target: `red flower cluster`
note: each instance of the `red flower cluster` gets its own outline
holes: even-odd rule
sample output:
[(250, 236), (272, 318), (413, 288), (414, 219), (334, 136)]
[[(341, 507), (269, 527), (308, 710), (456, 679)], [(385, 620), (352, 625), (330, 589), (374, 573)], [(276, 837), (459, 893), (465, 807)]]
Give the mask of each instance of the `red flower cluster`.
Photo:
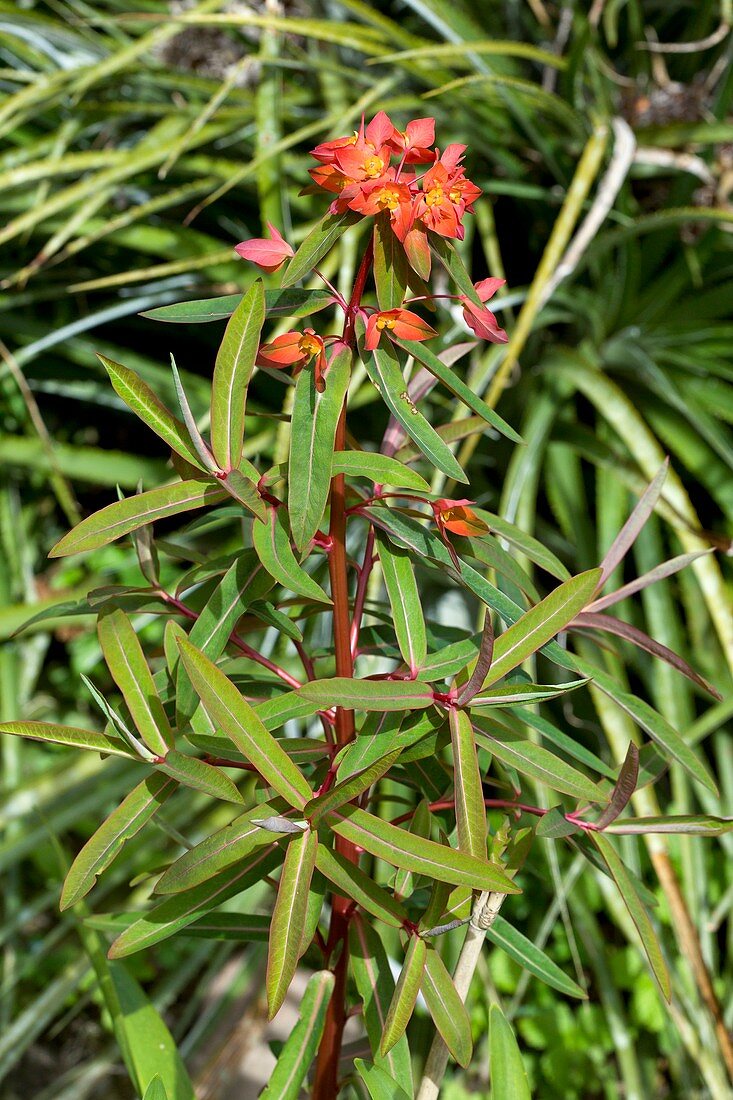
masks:
[[(383, 110), (365, 127), (363, 123), (357, 134), (319, 145), (311, 152), (320, 165), (309, 172), (316, 184), (337, 195), (330, 208), (330, 213), (343, 213), (350, 210), (366, 215), (388, 213), (393, 231), (409, 250), (411, 236), (427, 228), (444, 237), (464, 239), (463, 215), (473, 211), (472, 204), (482, 193), (466, 176), (461, 162), (466, 146), (450, 144), (442, 154), (432, 148), (435, 138), (435, 119), (427, 118), (410, 121), (404, 133), (397, 129)], [(429, 168), (420, 176), (416, 175), (412, 165), (429, 164)], [(397, 158), (396, 166), (391, 165), (392, 157)]]

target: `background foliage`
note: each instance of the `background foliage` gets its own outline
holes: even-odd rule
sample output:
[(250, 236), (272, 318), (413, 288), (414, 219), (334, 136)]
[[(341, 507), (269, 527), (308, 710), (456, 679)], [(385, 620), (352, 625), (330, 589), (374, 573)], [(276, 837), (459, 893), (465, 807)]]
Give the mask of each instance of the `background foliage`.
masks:
[[(0, 280), (0, 531), (0, 635), (7, 640), (27, 615), (105, 584), (141, 583), (132, 547), (114, 546), (87, 559), (49, 564), (45, 553), (71, 522), (126, 490), (164, 478), (166, 455), (113, 396), (95, 351), (132, 367), (173, 403), (167, 357), (172, 349), (192, 400), (203, 400), (219, 328), (155, 326), (139, 312), (181, 298), (236, 292), (250, 279), (231, 247), (271, 219), (289, 234), (320, 214), (322, 202), (300, 192), (310, 146), (381, 108), (401, 118), (434, 113), (441, 136), (470, 145), (470, 175), (487, 194), (466, 249), (475, 277), (506, 274), (509, 288), (498, 313), (513, 338), (507, 354), (494, 348), (471, 359), (471, 384), (498, 397), (497, 372), (510, 383), (498, 407), (528, 443), (523, 449), (487, 436), (469, 436), (458, 451), (475, 448), (472, 489), (480, 503), (541, 537), (574, 574), (596, 564), (666, 452), (673, 460), (666, 501), (635, 546), (634, 575), (697, 545), (729, 546), (732, 513), (731, 247), (733, 152), (731, 37), (715, 31), (731, 14), (720, 3), (503, 3), (498, 0), (228, 4), (205, 2), (175, 15), (158, 4), (72, 3), (0, 6)], [(548, 842), (527, 872), (526, 892), (513, 908), (522, 930), (593, 993), (579, 1005), (531, 978), (500, 950), (486, 951), (470, 1007), (478, 1056), (445, 1090), (450, 1099), (483, 1092), (489, 1004), (498, 997), (515, 1026), (533, 1083), (544, 1097), (728, 1096), (725, 1069), (684, 950), (674, 969), (674, 1008), (662, 1005), (616, 898), (602, 877), (579, 876), (578, 857)], [(32, 1086), (39, 1097), (130, 1095), (107, 1018), (100, 1018), (93, 940), (80, 934), (78, 912), (57, 913), (64, 867), (130, 783), (123, 769), (5, 738), (0, 860), (4, 878), (1, 1073), (8, 1098)], [(669, 812), (731, 813), (733, 766), (728, 722), (733, 643), (723, 555), (647, 591), (623, 612), (711, 679), (728, 701), (709, 708), (675, 671), (620, 644), (606, 655), (608, 671), (648, 699), (706, 755), (719, 778), (721, 799), (691, 786), (678, 768), (664, 787)], [(170, 942), (127, 962), (212, 1097), (217, 1094), (210, 1062), (227, 1038), (232, 1004), (251, 986), (262, 965), (262, 950), (188, 939)], [(95, 718), (80, 672), (100, 682), (104, 666), (88, 619), (46, 620), (0, 650), (0, 714), (86, 725)], [(676, 838), (666, 846), (731, 1027), (731, 835), (705, 841)], [(169, 811), (155, 843), (132, 844), (94, 894), (95, 909), (112, 909), (129, 882), (161, 865), (179, 830), (196, 840), (213, 827), (195, 795), (185, 816)], [(555, 709), (609, 765), (624, 754), (628, 721), (594, 694)], [(282, 389), (272, 383), (244, 453), (282, 460)], [(642, 842), (625, 838), (623, 856), (658, 895), (657, 919), (672, 959), (679, 927)], [(428, 598), (436, 619), (468, 621), (469, 610), (433, 591)], [(329, 276), (346, 289), (353, 278), (354, 252), (347, 242)], [(364, 434), (378, 435), (382, 415), (364, 386)], [(565, 282), (556, 273), (574, 232), (590, 211), (588, 230), (571, 253)], [(655, 41), (694, 44), (688, 52), (660, 54), (643, 47)], [(453, 403), (434, 394), (445, 420)]]

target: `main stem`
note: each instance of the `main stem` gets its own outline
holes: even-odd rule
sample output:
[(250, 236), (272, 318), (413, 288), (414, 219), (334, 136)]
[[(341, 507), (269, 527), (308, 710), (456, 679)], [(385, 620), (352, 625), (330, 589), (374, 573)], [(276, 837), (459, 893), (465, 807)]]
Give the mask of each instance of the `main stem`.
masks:
[[(335, 893), (332, 897), (332, 912), (327, 947), (328, 959), (336, 959), (333, 968), (335, 982), (317, 1058), (312, 1095), (313, 1100), (334, 1100), (338, 1093), (338, 1070), (346, 1013), (346, 982), (348, 963), (348, 936), (350, 899)], [(337, 475), (331, 480), (330, 501), (330, 528), (329, 576), (333, 606), (333, 633), (336, 673), (339, 677), (353, 678), (346, 545), (345, 475)], [(371, 236), (358, 270), (345, 318), (342, 341), (352, 348), (356, 347), (355, 324), (373, 257), (373, 242)], [(336, 745), (342, 747), (354, 739), (355, 732), (353, 711), (337, 706), (335, 713)], [(346, 440), (346, 400), (337, 425), (334, 447), (337, 451), (345, 449)], [(355, 864), (359, 858), (355, 845), (337, 836), (336, 851)]]

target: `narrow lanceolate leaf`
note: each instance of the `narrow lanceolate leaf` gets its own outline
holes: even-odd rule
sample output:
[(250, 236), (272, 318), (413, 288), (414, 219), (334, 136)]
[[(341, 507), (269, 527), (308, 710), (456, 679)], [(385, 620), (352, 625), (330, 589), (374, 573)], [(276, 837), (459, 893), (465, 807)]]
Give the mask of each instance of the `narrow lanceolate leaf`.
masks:
[(305, 1077), (313, 1061), (325, 1026), (327, 1009), (332, 995), (335, 980), (332, 972), (323, 970), (317, 972), (309, 979), (300, 1004), (298, 1022), (290, 1032), (282, 1048), (264, 1091), (260, 1095), (260, 1100), (298, 1100)]
[(493, 923), (486, 933), (488, 939), (512, 958), (524, 969), (555, 989), (569, 996), (586, 999), (587, 995), (579, 985), (565, 974), (542, 950), (499, 914), (495, 918)]
[(322, 392), (316, 388), (314, 370), (302, 370), (297, 379), (291, 422), (288, 483), (288, 508), (293, 539), (299, 551), (304, 551), (320, 526), (327, 503), (331, 480), (331, 466), (336, 429), (349, 385), (352, 352), (348, 346), (340, 345), (338, 350), (334, 352), (325, 375), (325, 386)]
[(49, 557), (59, 557), (95, 549), (108, 544), (146, 524), (191, 510), (219, 503), (226, 498), (226, 492), (219, 487), (197, 480), (186, 480), (175, 484), (155, 489), (113, 503), (85, 519), (63, 537), (49, 552)]
[(453, 1058), (464, 1068), (469, 1064), (472, 1053), (471, 1024), (466, 1008), (456, 989), (452, 978), (438, 952), (431, 944), (427, 951), (423, 979), (421, 989), (436, 1028)]
[[(417, 837), (430, 838), (432, 820), (428, 800), (423, 798), (416, 806), (408, 825), (409, 832)], [(414, 877), (411, 871), (403, 869), (397, 869), (393, 879), (393, 889), (396, 898), (401, 899), (410, 897), (415, 889)]]
[(474, 715), (474, 725), (478, 741), (505, 765), (516, 769), (519, 773), (544, 782), (554, 790), (566, 793), (576, 798), (597, 802), (605, 800), (602, 792), (598, 786), (579, 771), (542, 746), (511, 733), (503, 727), (499, 730), (491, 723)]
[(258, 518), (264, 521), (267, 513), (267, 507), (259, 493), (255, 484), (239, 469), (231, 469), (221, 483), (230, 495)]
[(260, 881), (281, 861), (282, 855), (276, 844), (270, 844), (198, 886), (181, 894), (167, 898), (133, 923), (120, 934), (111, 946), (109, 954), (110, 958), (122, 958), (168, 938), (194, 922), (201, 916)]
[(171, 353), (170, 358), (172, 375), (179, 406), (192, 444), (201, 465), (210, 472), (216, 472), (218, 467), (209, 448), (200, 431), (195, 417), (191, 409), (173, 354)]
[(648, 913), (638, 893), (631, 875), (610, 840), (601, 833), (590, 832), (589, 836), (597, 848), (610, 874), (617, 886), (622, 898), (639, 933), (643, 947), (660, 988), (666, 1000), (671, 1000), (671, 985), (661, 948)]
[(410, 1053), (406, 1037), (402, 1037), (384, 1056), (379, 1052), (390, 1003), (394, 994), (395, 986), (388, 957), (378, 932), (356, 912), (349, 925), (350, 965), (358, 993), (363, 1005), (363, 1019), (375, 1065), (382, 1068), (393, 1079), (400, 1082), (407, 1089), (409, 1097), (413, 1097), (413, 1085)]
[(393, 624), (401, 654), (410, 671), (414, 675), (419, 671), (427, 655), (427, 637), (420, 596), (411, 558), (408, 552), (395, 547), (382, 532), (377, 532), (377, 548), (385, 584), (393, 615)]
[(544, 685), (529, 683), (506, 684), (499, 687), (482, 690), (470, 700), (470, 708), (479, 710), (502, 706), (528, 705), (552, 699), (583, 687), (589, 682), (585, 678), (556, 685)]
[(493, 653), (495, 641), (495, 637), (491, 612), (487, 609), (485, 613), (483, 630), (477, 659), (470, 677), (460, 690), (457, 701), (460, 706), (465, 705), (471, 701), (483, 684), (488, 674), (493, 658)]
[(172, 778), (154, 773), (133, 789), (87, 842), (75, 858), (65, 880), (60, 901), (60, 910), (65, 910), (85, 896), (105, 869), (111, 864), (127, 841), (139, 832), (177, 788)]
[(254, 820), (264, 818), (276, 808), (271, 804), (261, 802), (187, 851), (170, 866), (158, 881), (155, 888), (156, 894), (167, 894), (180, 893), (195, 887), (242, 860), (257, 848), (271, 844), (275, 838), (259, 825)]
[(330, 599), (321, 587), (300, 565), (296, 559), (290, 543), (290, 536), (282, 508), (270, 508), (265, 522), (254, 522), (252, 530), (253, 544), (256, 552), (265, 569), (285, 588), (307, 598), (326, 603), (331, 603)]
[(336, 677), (328, 679), (306, 682), (299, 690), (299, 694), (325, 708), (341, 706), (347, 709), (378, 711), (418, 710), (430, 706), (434, 701), (433, 690), (423, 683), (415, 681), (373, 681)]
[(697, 559), (712, 553), (714, 549), (710, 548), (677, 556), (657, 566), (648, 572), (606, 595), (598, 598), (591, 603), (587, 610), (593, 612), (599, 612), (623, 600), (653, 584), (676, 573), (685, 568)]
[(424, 343), (404, 340), (396, 341), (405, 351), (419, 362), (451, 392), (470, 409), (503, 435), (514, 442), (521, 443), (521, 437), (513, 428), (469, 387), (452, 368), (448, 366), (430, 349)]
[(363, 351), (362, 360), (367, 372), (392, 414), (431, 463), (448, 476), (460, 482), (467, 482), (467, 477), (449, 447), (425, 418), (410, 397), (394, 346), (389, 341), (372, 352)]
[(719, 817), (703, 815), (680, 815), (672, 816), (637, 818), (628, 818), (605, 827), (604, 832), (619, 834), (643, 835), (650, 833), (684, 834), (702, 836), (718, 836), (733, 831), (733, 817)]
[(328, 820), (334, 832), (394, 866), (456, 885), (466, 885), (474, 889), (510, 893), (521, 892), (499, 867), (471, 855), (414, 835), (353, 806), (347, 806), (329, 813)]
[(491, 1004), (489, 1018), (489, 1048), (491, 1089), (490, 1100), (532, 1100), (528, 1081), (517, 1042), (511, 1027), (505, 1018), (498, 1004)]
[(618, 778), (608, 803), (598, 819), (594, 822), (596, 829), (604, 829), (614, 821), (624, 810), (631, 798), (636, 788), (639, 772), (639, 752), (637, 746), (631, 741), (628, 747), (627, 754), (620, 769)]
[(193, 465), (203, 469), (203, 465), (184, 424), (169, 411), (145, 382), (134, 372), (98, 353), (97, 356), (105, 367), (116, 392), (132, 411), (172, 449)]
[(211, 415), (211, 443), (214, 456), (221, 469), (228, 471), (238, 466), (242, 455), (247, 389), (254, 367), (265, 316), (265, 299), (262, 281), (257, 279), (236, 308), (229, 321), (217, 355), (212, 382)]
[(337, 851), (320, 844), (317, 852), (316, 865), (323, 875), (345, 896), (350, 898), (371, 915), (394, 927), (401, 927), (408, 916), (407, 910), (388, 891), (378, 884), (356, 864), (348, 860)]
[(123, 696), (133, 721), (144, 742), (155, 755), (165, 756), (174, 743), (174, 736), (156, 689), (140, 643), (130, 620), (123, 610), (103, 610), (98, 621), (98, 635), (103, 654), (112, 675)]
[(385, 212), (376, 217), (374, 225), (374, 263), (373, 270), (379, 310), (388, 311), (401, 306), (405, 297), (408, 281), (408, 266), (404, 248), (392, 229), (389, 213)]
[(547, 597), (527, 612), (495, 640), (492, 664), (484, 686), (488, 686), (496, 682), (540, 649), (566, 627), (591, 599), (598, 586), (600, 575), (598, 568), (581, 574), (560, 585)]
[(602, 574), (599, 587), (603, 586), (610, 575), (628, 553), (643, 527), (651, 515), (660, 496), (669, 467), (668, 457), (640, 498), (627, 521), (605, 555), (601, 564)]
[(232, 780), (221, 770), (195, 757), (186, 755), (176, 750), (169, 750), (164, 759), (155, 766), (164, 773), (183, 785), (203, 792), (214, 798), (242, 805), (244, 799)]
[(380, 1051), (384, 1056), (403, 1035), (412, 1015), (424, 974), (427, 952), (426, 942), (418, 936), (411, 935), (403, 966), (389, 1008), (380, 1046)]
[(120, 738), (97, 732), (58, 724), (29, 721), (0, 722), (0, 733), (10, 734), (36, 740), (98, 752), (105, 755), (121, 756), (129, 759), (135, 756), (129, 745)]
[(209, 716), (223, 731), (254, 766), (267, 783), (291, 805), (301, 810), (313, 794), (301, 773), (233, 684), (219, 668), (188, 642), (180, 640), (181, 657), (190, 678)]
[[(143, 312), (142, 316), (159, 321), (175, 323), (203, 323), (228, 319), (242, 300), (242, 294), (233, 294), (201, 300), (196, 300), (159, 307)], [(266, 312), (268, 316), (283, 316), (292, 317), (309, 316), (313, 313), (328, 306), (334, 299), (330, 291), (320, 289), (308, 290), (278, 288), (265, 291)]]
[(442, 264), (453, 282), (457, 285), (461, 292), (468, 297), (477, 305), (483, 306), (468, 272), (454, 244), (449, 240), (431, 232), (429, 238), (431, 248)]
[(679, 763), (690, 775), (708, 789), (717, 795), (717, 788), (715, 782), (706, 765), (695, 753), (668, 721), (647, 703), (630, 693), (623, 691), (610, 676), (596, 668), (593, 664), (575, 656), (573, 660), (579, 671), (591, 677), (598, 688), (634, 719), (666, 753)]
[[(253, 600), (265, 594), (272, 585), (272, 580), (262, 568), (254, 553), (250, 551), (238, 556), (214, 590), (191, 628), (189, 640), (195, 647), (212, 661), (216, 661), (224, 651), (227, 641), (237, 622)], [(178, 723), (181, 727), (189, 720), (196, 708), (198, 700), (185, 669), (179, 662), (177, 666), (176, 691), (176, 710)]]
[(361, 1058), (354, 1059), (354, 1065), (368, 1091), (370, 1100), (411, 1100), (413, 1094), (405, 1092), (393, 1077), (386, 1072), (381, 1066), (364, 1062)]
[(315, 863), (319, 835), (314, 831), (309, 830), (290, 840), (287, 848), (271, 923), (266, 982), (269, 1018), (273, 1018), (281, 1007), (297, 965), (306, 914), (308, 894)]
[(345, 229), (359, 220), (359, 216), (350, 212), (342, 215), (332, 215), (328, 214), (321, 219), (305, 239), (285, 269), (281, 282), (282, 287), (289, 287), (311, 272), (341, 236)]
[(310, 800), (306, 805), (303, 812), (313, 825), (317, 824), (327, 812), (357, 798), (388, 772), (401, 753), (401, 747), (389, 751), (362, 771), (351, 776), (337, 784), (328, 791)]
[(473, 730), (470, 718), (466, 711), (455, 707), (450, 709), (449, 720), (453, 752), (455, 809), (459, 849), (484, 860), (487, 854), (487, 827), (482, 785)]
[(348, 477), (365, 477), (377, 484), (385, 484), (400, 488), (412, 488), (430, 493), (430, 487), (423, 477), (409, 467), (393, 458), (381, 454), (363, 451), (336, 451), (332, 456), (331, 475), (344, 474)]

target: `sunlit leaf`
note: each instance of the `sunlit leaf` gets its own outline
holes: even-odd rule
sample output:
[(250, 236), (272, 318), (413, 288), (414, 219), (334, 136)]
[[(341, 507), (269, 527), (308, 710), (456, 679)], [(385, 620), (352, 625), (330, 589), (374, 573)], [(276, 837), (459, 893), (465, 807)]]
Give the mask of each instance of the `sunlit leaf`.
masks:
[(247, 388), (253, 371), (259, 343), (259, 339), (265, 316), (265, 299), (262, 281), (257, 279), (236, 308), (229, 321), (217, 356), (212, 383), (211, 418), (211, 439), (213, 454), (222, 469), (228, 471), (238, 466), (242, 453)]
[(411, 935), (405, 958), (389, 1008), (381, 1041), (380, 1051), (383, 1056), (387, 1054), (403, 1034), (412, 1015), (423, 977), (426, 962), (427, 950), (426, 942), (418, 936)]
[(315, 831), (308, 830), (290, 840), (287, 848), (271, 923), (266, 980), (269, 1017), (274, 1017), (282, 1004), (293, 977), (299, 956), (311, 878), (315, 865), (318, 837)]
[(420, 596), (411, 558), (407, 552), (394, 547), (382, 533), (378, 533), (376, 541), (383, 576), (393, 615), (393, 625), (402, 656), (413, 676), (419, 670), (427, 654), (427, 638)]
[(299, 1008), (299, 1018), (289, 1034), (279, 1054), (277, 1062), (269, 1077), (268, 1082), (260, 1096), (260, 1100), (298, 1100), (302, 1085), (315, 1056), (325, 1025), (327, 1009), (333, 992), (334, 976), (330, 971), (322, 970), (312, 975), (304, 991)]
[(471, 1033), (471, 1023), (464, 1004), (456, 990), (453, 980), (440, 956), (433, 946), (429, 944), (425, 960), (425, 968), (421, 989), (435, 1026), (452, 1056), (461, 1066), (466, 1067), (470, 1063), (473, 1047)]

